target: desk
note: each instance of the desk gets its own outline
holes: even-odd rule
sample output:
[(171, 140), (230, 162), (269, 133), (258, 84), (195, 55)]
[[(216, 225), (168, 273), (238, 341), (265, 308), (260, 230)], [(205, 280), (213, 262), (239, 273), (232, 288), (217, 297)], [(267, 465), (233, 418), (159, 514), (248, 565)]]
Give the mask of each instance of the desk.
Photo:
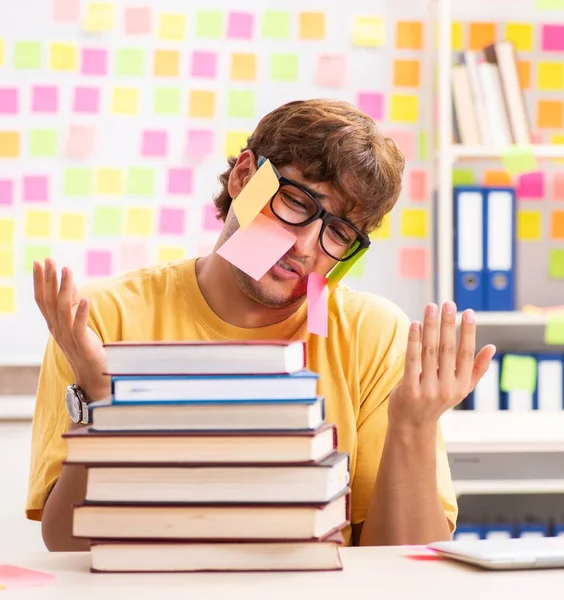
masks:
[(58, 577), (54, 583), (41, 587), (8, 590), (0, 593), (7, 597), (22, 600), (81, 600), (123, 598), (133, 598), (137, 600), (225, 600), (301, 600), (307, 598), (311, 600), (417, 599), (426, 600), (484, 600), (505, 598), (541, 598), (544, 590), (558, 596), (564, 580), (564, 570), (491, 572), (445, 560), (421, 561), (404, 557), (402, 548), (363, 548), (342, 548), (343, 571), (332, 572), (280, 573), (205, 573), (183, 574), (90, 574), (90, 557), (88, 553), (39, 553), (16, 555), (2, 553), (0, 562), (50, 572)]

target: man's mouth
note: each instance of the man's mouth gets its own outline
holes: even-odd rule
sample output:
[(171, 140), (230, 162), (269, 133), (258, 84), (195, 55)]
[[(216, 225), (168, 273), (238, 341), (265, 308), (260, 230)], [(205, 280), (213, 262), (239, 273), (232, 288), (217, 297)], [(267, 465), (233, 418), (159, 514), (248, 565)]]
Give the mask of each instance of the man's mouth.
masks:
[(297, 271), (290, 265), (282, 260), (279, 260), (277, 264), (282, 268), (287, 271), (297, 273)]

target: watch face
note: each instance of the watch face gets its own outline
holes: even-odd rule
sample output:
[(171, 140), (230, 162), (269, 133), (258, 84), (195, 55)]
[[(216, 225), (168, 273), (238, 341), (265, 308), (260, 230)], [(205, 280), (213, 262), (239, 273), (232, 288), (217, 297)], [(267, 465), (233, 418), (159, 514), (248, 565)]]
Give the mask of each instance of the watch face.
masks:
[(80, 401), (77, 395), (71, 387), (67, 387), (66, 400), (67, 410), (71, 419), (72, 423), (79, 423), (81, 416)]

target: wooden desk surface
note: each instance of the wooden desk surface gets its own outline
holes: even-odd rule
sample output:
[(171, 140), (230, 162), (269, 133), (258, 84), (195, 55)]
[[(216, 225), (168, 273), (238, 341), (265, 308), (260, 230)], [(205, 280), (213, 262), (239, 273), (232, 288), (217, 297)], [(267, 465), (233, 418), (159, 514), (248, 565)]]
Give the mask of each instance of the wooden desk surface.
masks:
[(90, 574), (90, 556), (86, 553), (38, 553), (18, 555), (4, 554), (0, 555), (0, 564), (8, 564), (50, 572), (56, 576), (55, 582), (44, 586), (5, 590), (1, 593), (7, 598), (42, 600), (79, 600), (125, 598), (160, 600), (214, 600), (218, 599), (241, 600), (358, 600), (408, 599), (431, 600), (481, 600), (505, 598), (543, 598), (547, 594), (558, 594), (564, 583), (564, 570), (552, 570), (491, 572), (445, 560), (423, 561), (406, 558), (402, 548), (345, 548), (341, 552), (344, 569), (338, 572), (270, 573), (125, 574)]

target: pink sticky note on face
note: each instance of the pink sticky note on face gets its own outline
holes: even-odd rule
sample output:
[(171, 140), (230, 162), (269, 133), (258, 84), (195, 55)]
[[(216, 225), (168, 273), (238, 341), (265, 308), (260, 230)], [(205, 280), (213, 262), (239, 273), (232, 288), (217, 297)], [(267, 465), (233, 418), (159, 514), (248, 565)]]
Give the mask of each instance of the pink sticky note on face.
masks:
[(223, 222), (217, 218), (217, 211), (216, 207), (212, 204), (206, 204), (203, 209), (203, 229), (209, 231), (220, 231), (223, 227)]
[(74, 111), (80, 113), (84, 113), (95, 114), (99, 112), (100, 98), (100, 92), (98, 88), (86, 87), (75, 87), (73, 107)]
[(55, 575), (45, 572), (27, 569), (17, 566), (4, 564), (0, 566), (0, 586), (7, 588), (17, 588), (43, 585), (51, 583), (55, 580)]
[(141, 152), (142, 156), (149, 157), (163, 157), (167, 155), (168, 141), (168, 135), (166, 131), (151, 130), (151, 131), (143, 131)]
[(176, 235), (184, 235), (185, 213), (184, 209), (162, 207), (160, 212), (159, 221), (159, 231), (161, 234)]
[(27, 202), (43, 202), (48, 200), (48, 179), (44, 176), (23, 176), (23, 200)]
[(408, 186), (408, 191), (409, 199), (413, 202), (422, 202), (426, 201), (428, 196), (427, 187), (427, 172), (419, 169), (414, 169), (409, 173)]
[(339, 55), (321, 55), (318, 60), (316, 78), (316, 85), (328, 87), (342, 87), (344, 82), (346, 70), (346, 60), (345, 56)]
[(209, 155), (213, 152), (214, 142), (214, 135), (212, 130), (189, 130), (187, 138), (187, 154), (188, 158), (197, 159), (203, 158)]
[(18, 92), (17, 88), (0, 88), (0, 114), (16, 114), (18, 111)]
[(173, 168), (168, 171), (168, 194), (192, 194), (192, 169), (186, 168)]
[(65, 155), (71, 158), (85, 158), (91, 155), (94, 149), (95, 139), (95, 131), (93, 127), (80, 125), (81, 126), (71, 125), (68, 130), (64, 151)]
[(360, 110), (364, 112), (374, 120), (379, 121), (383, 118), (384, 106), (383, 97), (381, 93), (371, 92), (360, 92), (357, 97), (357, 105)]
[(307, 328), (308, 332), (325, 337), (328, 335), (328, 299), (327, 278), (315, 273), (311, 273), (308, 278), (307, 289)]
[(52, 0), (52, 20), (60, 22), (70, 22), (77, 21), (79, 17), (79, 0)]
[(82, 49), (82, 68), (81, 66), (82, 74), (96, 76), (105, 75), (107, 72), (107, 51), (103, 49)]
[(414, 131), (400, 130), (386, 130), (385, 135), (394, 141), (396, 145), (404, 155), (406, 161), (414, 160), (416, 157), (416, 139)]
[(10, 180), (0, 180), (0, 205), (9, 205), (13, 204), (13, 182)]
[(217, 55), (215, 52), (200, 51), (196, 51), (192, 53), (191, 76), (212, 78), (216, 77)]
[(428, 263), (427, 248), (400, 248), (399, 253), (399, 273), (401, 278), (408, 279), (425, 280), (428, 276)]
[(256, 280), (260, 280), (295, 243), (296, 237), (260, 212), (246, 229), (239, 229), (217, 250), (217, 254)]
[(147, 244), (142, 242), (125, 242), (119, 247), (117, 256), (118, 268), (119, 271), (129, 271), (143, 267), (149, 264), (149, 254)]
[(51, 113), (56, 112), (58, 108), (58, 88), (51, 86), (34, 86), (32, 90), (32, 112)]
[(551, 25), (547, 24), (542, 27), (542, 39), (541, 46), (543, 51), (554, 51), (559, 52), (564, 51), (564, 25)]
[(112, 257), (110, 251), (102, 250), (92, 250), (86, 252), (86, 272), (87, 276), (100, 277), (106, 276), (111, 274), (111, 261)]
[(150, 7), (141, 6), (139, 7), (126, 7), (124, 14), (124, 29), (127, 34), (147, 34), (151, 33), (151, 18), (152, 16)]
[(539, 200), (544, 198), (545, 192), (545, 180), (543, 171), (528, 173), (519, 176), (518, 181), (516, 194), (518, 199), (535, 199)]
[(564, 200), (564, 172), (555, 172), (554, 175), (553, 184), (552, 199), (556, 201), (560, 201)]
[(254, 15), (250, 13), (238, 12), (230, 12), (228, 20), (227, 35), (228, 38), (243, 39), (251, 39), (253, 34)]

